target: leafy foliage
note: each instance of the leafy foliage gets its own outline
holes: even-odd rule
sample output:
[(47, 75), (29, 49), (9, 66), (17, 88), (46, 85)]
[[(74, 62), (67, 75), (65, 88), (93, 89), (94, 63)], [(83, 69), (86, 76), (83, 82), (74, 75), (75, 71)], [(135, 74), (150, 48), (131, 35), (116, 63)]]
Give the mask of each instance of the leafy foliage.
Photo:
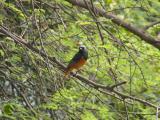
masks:
[[(49, 56), (54, 57), (62, 63), (66, 65), (76, 52), (78, 51), (77, 42), (82, 42), (87, 48), (89, 52), (89, 60), (79, 73), (95, 83), (106, 85), (113, 85), (127, 80), (127, 84), (120, 86), (114, 89), (127, 95), (142, 99), (155, 105), (158, 105), (160, 98), (159, 92), (160, 68), (160, 55), (159, 50), (146, 43), (129, 31), (115, 24), (110, 20), (96, 15), (92, 12), (82, 8), (73, 6), (69, 2), (62, 0), (21, 0), (0, 0), (0, 25), (6, 27), (14, 34), (23, 38), (28, 45), (35, 48)], [(63, 73), (55, 63), (50, 64), (49, 59), (43, 57), (27, 48), (22, 44), (17, 43), (3, 33), (0, 32), (0, 92), (0, 118), (4, 120), (35, 120), (40, 119), (49, 120), (53, 119), (62, 120), (76, 119), (89, 120), (119, 120), (124, 119), (137, 120), (141, 119), (146, 120), (156, 119), (156, 109), (133, 100), (127, 100), (116, 95), (110, 94), (110, 91), (103, 91), (89, 86), (88, 84), (78, 81), (74, 77), (64, 78)], [(93, 5), (101, 9), (105, 9), (109, 13), (113, 13), (123, 20), (134, 25), (137, 28), (143, 29), (154, 22), (158, 23), (147, 28), (145, 32), (151, 35), (159, 41), (158, 35), (160, 30), (160, 25), (157, 21), (159, 20), (160, 6), (159, 0), (142, 0), (138, 1), (132, 0), (93, 0)], [(107, 92), (108, 95), (102, 93)]]

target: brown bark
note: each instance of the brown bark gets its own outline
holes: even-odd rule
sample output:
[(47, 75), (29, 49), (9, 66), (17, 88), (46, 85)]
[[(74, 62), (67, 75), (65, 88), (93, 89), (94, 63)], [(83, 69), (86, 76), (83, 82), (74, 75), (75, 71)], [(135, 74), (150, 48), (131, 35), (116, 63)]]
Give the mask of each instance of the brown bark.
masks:
[(140, 38), (147, 43), (148, 43), (156, 48), (160, 50), (160, 41), (157, 40), (150, 35), (149, 35), (142, 30), (143, 29), (137, 28), (134, 26), (118, 18), (116, 15), (107, 13), (106, 12), (105, 10), (95, 7), (91, 4), (92, 3), (86, 0), (65, 0), (67, 1), (73, 5), (74, 5), (84, 8), (93, 12), (97, 14), (95, 15), (98, 15), (104, 17), (108, 19), (111, 19), (112, 22), (124, 28), (132, 33), (136, 35)]

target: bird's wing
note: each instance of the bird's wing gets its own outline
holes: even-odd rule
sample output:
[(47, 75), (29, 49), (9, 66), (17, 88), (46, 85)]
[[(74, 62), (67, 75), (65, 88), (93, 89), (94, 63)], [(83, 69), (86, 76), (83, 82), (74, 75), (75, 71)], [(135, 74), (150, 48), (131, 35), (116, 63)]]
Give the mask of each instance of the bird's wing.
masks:
[(75, 54), (75, 56), (71, 59), (69, 64), (68, 64), (67, 68), (73, 65), (78, 62), (81, 58), (82, 57), (81, 53), (77, 52), (79, 53)]

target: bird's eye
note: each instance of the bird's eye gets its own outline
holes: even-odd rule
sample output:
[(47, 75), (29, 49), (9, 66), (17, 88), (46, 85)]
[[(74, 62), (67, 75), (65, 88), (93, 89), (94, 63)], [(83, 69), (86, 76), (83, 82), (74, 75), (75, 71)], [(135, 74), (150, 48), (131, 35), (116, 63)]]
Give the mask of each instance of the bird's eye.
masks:
[(78, 48), (81, 50), (82, 50), (85, 48), (83, 47)]

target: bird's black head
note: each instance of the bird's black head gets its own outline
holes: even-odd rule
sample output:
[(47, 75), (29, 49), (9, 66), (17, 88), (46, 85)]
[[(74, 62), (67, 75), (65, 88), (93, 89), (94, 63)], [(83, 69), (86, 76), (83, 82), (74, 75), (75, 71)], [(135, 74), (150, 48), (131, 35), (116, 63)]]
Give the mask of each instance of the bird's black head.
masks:
[(81, 45), (79, 48), (79, 52), (82, 54), (85, 59), (88, 59), (88, 52), (85, 46)]
[(86, 47), (81, 45), (80, 47), (79, 45), (79, 51), (85, 51), (86, 49)]

